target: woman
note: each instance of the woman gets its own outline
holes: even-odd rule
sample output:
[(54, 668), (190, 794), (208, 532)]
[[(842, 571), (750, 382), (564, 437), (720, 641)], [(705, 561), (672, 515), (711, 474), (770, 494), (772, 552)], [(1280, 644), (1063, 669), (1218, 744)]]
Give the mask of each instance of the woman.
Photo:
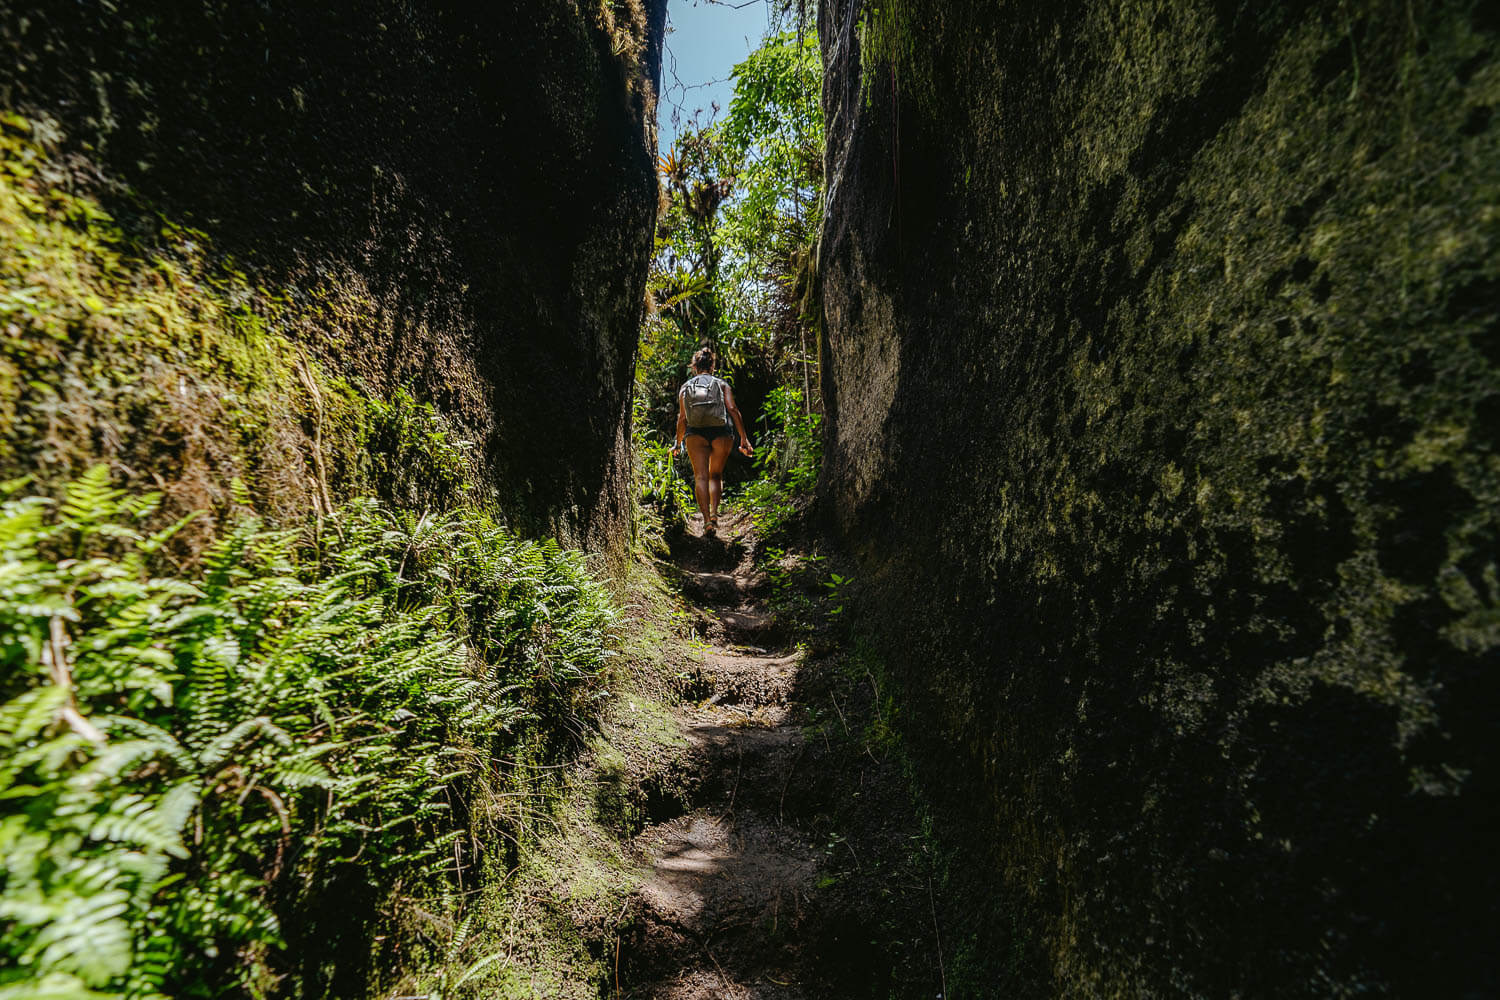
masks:
[(692, 365), (695, 374), (684, 383), (678, 394), (679, 407), (674, 448), (686, 448), (694, 470), (695, 496), (703, 521), (705, 534), (716, 531), (718, 510), (722, 494), (722, 475), (736, 437), (740, 452), (746, 456), (754, 455), (729, 383), (714, 376), (715, 359), (711, 348), (703, 347), (693, 356)]

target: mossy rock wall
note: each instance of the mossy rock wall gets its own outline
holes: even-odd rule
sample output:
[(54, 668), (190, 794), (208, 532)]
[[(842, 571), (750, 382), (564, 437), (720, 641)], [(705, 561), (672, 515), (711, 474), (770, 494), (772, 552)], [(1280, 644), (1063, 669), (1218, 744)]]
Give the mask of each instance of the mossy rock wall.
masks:
[[(199, 292), (177, 297), (240, 345), (258, 340), (273, 358), (256, 369), (274, 383), (255, 405), (227, 406), (261, 425), (252, 435), (223, 433), (223, 401), (252, 395), (203, 337), (176, 337), (135, 349), (165, 332), (116, 311), (101, 335), (97, 318), (121, 304), (91, 291), (103, 308), (68, 311), (54, 294), (49, 316), (64, 323), (58, 342), (109, 356), (100, 386), (88, 386), (89, 366), (20, 322), (6, 351), (9, 381), (6, 470), (59, 481), (95, 459), (110, 461), (122, 479), (164, 484), (186, 504), (218, 498), (231, 477), (242, 476), (270, 507), (307, 508), (308, 493), (391, 489), (360, 451), (382, 452), (399, 466), (400, 444), (367, 429), (339, 429), (334, 394), (432, 410), (449, 442), (469, 441), (469, 485), (491, 491), (521, 531), (552, 534), (618, 556), (629, 535), (629, 388), (655, 211), (654, 103), (665, 2), (500, 3), (126, 3), (9, 3), (0, 15), (0, 103), (11, 115), (8, 184), (32, 207), (7, 235), (11, 290), (25, 294), (71, 267), (89, 289), (100, 281), (100, 244), (113, 263), (104, 270), (139, 292), (160, 284), (149, 273), (172, 271)], [(44, 262), (26, 220), (65, 223), (87, 238), (68, 263)], [(199, 486), (179, 488), (187, 438), (214, 439), (197, 459)], [(422, 483), (408, 483), (391, 499), (419, 508), (444, 502)], [(63, 429), (31, 418), (45, 408), (97, 411)], [(195, 418), (168, 390), (179, 376), (208, 403)], [(312, 438), (322, 434), (331, 487), (315, 485)], [(51, 210), (65, 200), (91, 206), (80, 221)], [(184, 411), (168, 431), (151, 423), (166, 407)]]
[(829, 0), (822, 6), (829, 199), (820, 252), (830, 459), (822, 489), (860, 562), (870, 621), (902, 689), (903, 714), (953, 867), (948, 973), (951, 996), (1491, 996), (1497, 991), (1495, 825), (1500, 669), (1500, 538), (1500, 8), (1490, 3), (991, 2), (983, 0)]

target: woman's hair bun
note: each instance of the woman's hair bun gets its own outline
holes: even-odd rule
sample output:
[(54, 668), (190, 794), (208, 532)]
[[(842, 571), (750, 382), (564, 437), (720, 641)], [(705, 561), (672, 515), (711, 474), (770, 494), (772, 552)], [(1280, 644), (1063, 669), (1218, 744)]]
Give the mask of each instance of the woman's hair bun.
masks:
[(706, 346), (701, 348), (693, 355), (692, 362), (693, 367), (700, 371), (707, 371), (713, 368), (715, 360), (713, 349)]

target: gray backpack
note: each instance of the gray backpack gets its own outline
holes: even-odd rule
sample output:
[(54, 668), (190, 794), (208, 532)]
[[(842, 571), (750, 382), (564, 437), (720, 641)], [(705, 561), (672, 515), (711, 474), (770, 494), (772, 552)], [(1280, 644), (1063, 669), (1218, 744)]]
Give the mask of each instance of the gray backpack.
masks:
[(724, 383), (713, 375), (699, 374), (689, 380), (682, 386), (688, 427), (727, 426), (727, 409), (724, 390)]

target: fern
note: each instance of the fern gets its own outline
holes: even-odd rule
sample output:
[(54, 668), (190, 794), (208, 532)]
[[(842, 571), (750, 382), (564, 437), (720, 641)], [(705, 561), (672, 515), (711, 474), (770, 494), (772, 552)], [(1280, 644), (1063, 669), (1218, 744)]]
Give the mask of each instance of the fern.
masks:
[(230, 754), (236, 750), (253, 735), (263, 734), (279, 746), (287, 747), (293, 745), (292, 737), (265, 717), (257, 717), (242, 721), (207, 743), (197, 756), (198, 761), (205, 773), (214, 772), (224, 765)]
[(108, 520), (121, 512), (120, 498), (124, 496), (123, 491), (111, 488), (109, 484), (109, 473), (107, 465), (101, 463), (93, 466), (76, 480), (65, 485), (59, 511), (61, 518), (66, 526), (81, 533)]
[[(116, 1000), (117, 994), (113, 992), (101, 992), (90, 988), (87, 983), (75, 976), (63, 973), (50, 973), (36, 980), (28, 980), (17, 985), (0, 985), (0, 1000)], [(150, 1000), (149, 994), (139, 994), (143, 1000)]]
[(74, 897), (63, 893), (51, 898), (56, 908), (21, 960), (35, 963), (43, 968), (73, 973), (91, 986), (104, 986), (125, 976), (132, 959), (132, 933), (127, 917), (130, 902), (129, 895), (122, 890), (113, 888)]
[(49, 724), (66, 701), (66, 692), (53, 684), (28, 689), (0, 707), (0, 750), (13, 750), (26, 744)]
[[(570, 715), (591, 698), (609, 651), (612, 614), (608, 600), (574, 553), (518, 539), (485, 514), (471, 509), (416, 515), (357, 500), (331, 518), (306, 550), (301, 532), (269, 532), (253, 517), (243, 517), (208, 549), (192, 577), (162, 572), (158, 553), (187, 520), (148, 532), (160, 498), (116, 491), (101, 466), (64, 488), (61, 502), (17, 495), (23, 485), (0, 484), (0, 690), (0, 998), (218, 996), (272, 980), (287, 915), (303, 928), (341, 863), (355, 861), (380, 885), (451, 887), (453, 843), (494, 834), (497, 817), (454, 808), (469, 788), (495, 784), (494, 762), (525, 744), (544, 757), (580, 729)], [(41, 666), (43, 651), (66, 659), (68, 686)], [(73, 711), (106, 737), (101, 745), (64, 722)], [(57, 648), (57, 622), (65, 623), (66, 642)]]

